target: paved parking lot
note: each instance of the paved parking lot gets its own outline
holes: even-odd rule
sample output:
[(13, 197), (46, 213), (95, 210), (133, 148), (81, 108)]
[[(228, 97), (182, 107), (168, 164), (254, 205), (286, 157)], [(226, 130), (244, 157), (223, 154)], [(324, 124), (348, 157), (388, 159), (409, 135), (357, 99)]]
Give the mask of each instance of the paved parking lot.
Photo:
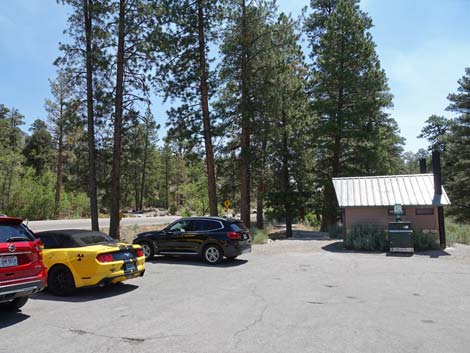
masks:
[(254, 247), (253, 252), (236, 261), (223, 263), (220, 267), (209, 267), (197, 260), (158, 258), (148, 264), (145, 276), (113, 287), (84, 290), (69, 298), (58, 298), (45, 293), (37, 294), (18, 314), (0, 313), (0, 352), (10, 353), (41, 352), (162, 352), (166, 353), (277, 352), (468, 352), (470, 345), (470, 247), (460, 246), (441, 252), (404, 257), (343, 252), (336, 241), (290, 240)]

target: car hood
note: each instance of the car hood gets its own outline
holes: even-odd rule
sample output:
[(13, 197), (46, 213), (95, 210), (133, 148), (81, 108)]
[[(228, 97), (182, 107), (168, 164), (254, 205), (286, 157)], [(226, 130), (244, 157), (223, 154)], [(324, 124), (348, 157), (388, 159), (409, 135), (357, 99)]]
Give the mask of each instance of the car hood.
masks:
[(139, 238), (143, 238), (155, 235), (162, 234), (163, 231), (161, 230), (157, 230), (159, 231), (151, 231), (138, 234), (137, 235), (136, 237)]

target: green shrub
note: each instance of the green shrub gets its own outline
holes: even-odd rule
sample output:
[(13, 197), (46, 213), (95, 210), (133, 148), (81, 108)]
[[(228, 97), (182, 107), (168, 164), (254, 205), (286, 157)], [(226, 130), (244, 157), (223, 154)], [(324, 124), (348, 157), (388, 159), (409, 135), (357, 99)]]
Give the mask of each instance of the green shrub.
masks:
[(346, 249), (358, 250), (375, 251), (387, 251), (389, 248), (386, 232), (373, 226), (367, 225), (358, 225), (354, 226), (344, 240), (344, 245)]
[(414, 250), (417, 251), (438, 250), (440, 247), (438, 240), (438, 235), (430, 233), (424, 233), (421, 231), (414, 231), (413, 234), (413, 242)]
[(175, 203), (171, 203), (173, 204), (170, 204), (169, 208), (169, 212), (171, 215), (175, 215), (177, 213), (178, 209), (177, 205)]
[(89, 207), (89, 199), (86, 193), (82, 193), (78, 192), (74, 193), (70, 193), (62, 192), (60, 204), (59, 209), (59, 218), (85, 218), (90, 216)]
[(250, 232), (252, 235), (252, 240), (253, 244), (263, 244), (267, 243), (268, 239), (268, 233), (266, 229), (251, 228), (250, 231)]
[(318, 227), (320, 224), (319, 220), (318, 220), (316, 215), (314, 213), (310, 212), (305, 215), (305, 221), (306, 225), (313, 227)]
[[(351, 229), (351, 230), (344, 240), (344, 245), (346, 249), (372, 251), (389, 251), (389, 244), (387, 232), (376, 227), (368, 225), (357, 225)], [(438, 235), (430, 233), (425, 233), (421, 231), (414, 231), (412, 236), (414, 249), (416, 251), (439, 250)]]
[(450, 245), (456, 243), (458, 243), (470, 245), (470, 225), (468, 224), (455, 223), (451, 218), (447, 218), (445, 223), (446, 227), (446, 231), (447, 243)]
[(267, 222), (270, 222), (275, 223), (279, 217), (278, 212), (277, 212), (271, 208), (266, 208), (264, 212), (264, 217)]
[(342, 238), (343, 236), (343, 226), (339, 224), (335, 224), (327, 228), (327, 232), (328, 232), (331, 239), (335, 239)]
[(193, 214), (191, 212), (188, 208), (184, 208), (181, 213), (181, 216), (184, 217), (189, 217)]

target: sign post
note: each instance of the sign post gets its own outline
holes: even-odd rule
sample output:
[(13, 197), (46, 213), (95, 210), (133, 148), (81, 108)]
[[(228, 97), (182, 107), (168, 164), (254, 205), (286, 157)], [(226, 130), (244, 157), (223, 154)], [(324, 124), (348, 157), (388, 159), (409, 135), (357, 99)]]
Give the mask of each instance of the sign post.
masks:
[(228, 210), (231, 206), (231, 201), (227, 199), (225, 200), (224, 200), (223, 204), (225, 209), (225, 213), (227, 217), (228, 215)]

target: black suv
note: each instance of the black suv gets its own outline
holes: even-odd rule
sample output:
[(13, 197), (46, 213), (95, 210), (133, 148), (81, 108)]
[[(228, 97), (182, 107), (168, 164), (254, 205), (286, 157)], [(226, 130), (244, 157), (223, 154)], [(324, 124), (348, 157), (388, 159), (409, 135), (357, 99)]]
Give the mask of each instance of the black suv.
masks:
[(243, 223), (239, 220), (227, 218), (211, 217), (192, 217), (188, 218), (182, 218), (174, 222), (162, 230), (146, 232), (138, 234), (132, 243), (141, 245), (147, 260), (151, 258), (156, 254), (169, 255), (200, 255), (208, 264), (216, 264), (222, 261), (224, 256), (230, 259), (234, 259), (242, 253), (251, 252), (251, 239), (249, 231)]

